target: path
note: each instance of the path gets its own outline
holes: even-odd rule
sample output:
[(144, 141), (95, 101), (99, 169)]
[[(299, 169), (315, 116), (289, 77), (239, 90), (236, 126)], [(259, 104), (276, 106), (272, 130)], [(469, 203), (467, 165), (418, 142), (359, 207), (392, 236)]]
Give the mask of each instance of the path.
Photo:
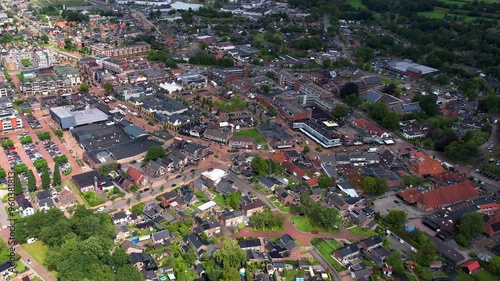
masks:
[[(30, 260), (32, 264), (28, 265), (25, 263), (27, 267), (31, 268), (35, 273), (43, 278), (43, 280), (48, 281), (57, 281), (57, 279), (45, 268), (39, 263), (24, 249), (20, 245), (16, 245), (15, 248), (16, 252), (21, 258), (24, 261)], [(8, 243), (8, 239), (10, 235), (10, 230), (9, 228), (5, 228), (1, 230), (1, 238), (7, 243)]]

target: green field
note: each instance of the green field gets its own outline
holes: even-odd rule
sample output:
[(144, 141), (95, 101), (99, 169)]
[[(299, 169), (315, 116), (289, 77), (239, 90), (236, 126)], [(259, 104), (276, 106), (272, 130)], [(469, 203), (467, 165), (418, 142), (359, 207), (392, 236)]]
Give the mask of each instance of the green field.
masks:
[(377, 233), (373, 231), (367, 230), (365, 230), (358, 226), (356, 226), (348, 229), (348, 231), (355, 235), (363, 237), (370, 237), (376, 235)]
[(445, 16), (446, 15), (450, 17), (452, 17), (456, 16), (459, 18), (463, 18), (465, 22), (466, 21), (473, 21), (477, 19), (476, 17), (465, 16), (456, 14), (446, 14), (439, 12), (434, 11), (432, 12), (419, 12), (418, 15), (433, 19), (443, 19)]
[(458, 5), (456, 6), (461, 7), (467, 2), (465, 1), (449, 0), (448, 0), (441, 0), (439, 1), (447, 4), (450, 5)]
[(304, 232), (308, 232), (317, 231), (321, 233), (338, 233), (338, 231), (331, 230), (321, 227), (312, 225), (308, 217), (304, 216), (293, 216), (289, 218), (291, 219), (290, 220), (298, 230)]
[(276, 201), (273, 202), (273, 203), (281, 212), (285, 213), (289, 213), (291, 211), (290, 207), (284, 207), (280, 202)]
[(350, 0), (349, 5), (350, 3), (351, 7), (356, 8), (366, 8), (366, 7), (362, 2), (362, 0)]
[(42, 7), (44, 6), (55, 5), (64, 5), (68, 7), (79, 6), (84, 6), (91, 5), (84, 0), (37, 0), (36, 3), (38, 5)]
[(339, 272), (345, 270), (345, 268), (339, 263), (334, 259), (331, 256), (335, 250), (343, 246), (336, 240), (332, 240), (318, 239), (315, 238), (311, 240), (312, 244), (325, 259)]
[(254, 128), (255, 129), (251, 129), (241, 130), (239, 131), (234, 133), (234, 136), (246, 137), (250, 137), (254, 139), (255, 144), (261, 144), (266, 143), (266, 140), (258, 130)]

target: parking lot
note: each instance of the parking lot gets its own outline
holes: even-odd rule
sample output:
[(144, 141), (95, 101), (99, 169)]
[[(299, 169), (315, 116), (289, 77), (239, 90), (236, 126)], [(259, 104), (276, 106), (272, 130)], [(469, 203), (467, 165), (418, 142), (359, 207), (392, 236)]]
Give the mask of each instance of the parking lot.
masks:
[(373, 205), (374, 210), (384, 216), (389, 213), (389, 211), (394, 209), (397, 210), (402, 210), (406, 211), (408, 215), (408, 219), (420, 217), (426, 214), (419, 211), (416, 207), (410, 206), (406, 204), (394, 194), (390, 195), (383, 197), (379, 198), (378, 200), (374, 201), (374, 207)]

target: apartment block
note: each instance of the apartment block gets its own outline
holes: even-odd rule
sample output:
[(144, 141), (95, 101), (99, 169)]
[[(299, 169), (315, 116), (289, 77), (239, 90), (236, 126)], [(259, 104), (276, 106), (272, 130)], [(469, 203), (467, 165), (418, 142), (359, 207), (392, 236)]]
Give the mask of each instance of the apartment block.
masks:
[(143, 42), (138, 42), (132, 45), (120, 46), (112, 46), (108, 44), (102, 43), (91, 45), (90, 47), (92, 54), (97, 55), (102, 55), (110, 57), (120, 57), (140, 54), (150, 52), (151, 48), (150, 44)]
[(63, 66), (55, 66), (47, 68), (35, 70), (36, 71), (23, 72), (23, 79), (20, 86), (21, 93), (26, 96), (31, 95), (38, 95), (61, 94), (70, 92), (72, 88), (81, 84), (80, 72), (76, 69), (69, 65), (65, 65)]

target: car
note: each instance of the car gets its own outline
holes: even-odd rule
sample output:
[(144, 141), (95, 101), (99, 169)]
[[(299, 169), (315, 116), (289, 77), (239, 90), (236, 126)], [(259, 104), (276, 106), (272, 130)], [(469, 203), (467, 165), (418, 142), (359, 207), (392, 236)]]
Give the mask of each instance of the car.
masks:
[(31, 265), (32, 263), (30, 259), (27, 259), (26, 261), (28, 265)]
[(311, 231), (312, 234), (318, 234), (319, 232), (315, 230)]
[(178, 175), (174, 178), (177, 179), (182, 177), (182, 175)]
[(147, 188), (143, 189), (143, 192), (149, 191), (150, 189), (151, 188)]
[(191, 169), (190, 171), (191, 173), (195, 172), (195, 169)]
[(101, 207), (96, 210), (97, 212), (101, 212), (105, 210), (105, 207)]
[(399, 204), (401, 203), (397, 200), (394, 200), (394, 203)]
[(37, 240), (37, 238), (28, 238), (27, 240), (27, 244), (32, 244), (36, 242)]
[(177, 186), (177, 184), (173, 183), (175, 184), (170, 185), (173, 187)]

